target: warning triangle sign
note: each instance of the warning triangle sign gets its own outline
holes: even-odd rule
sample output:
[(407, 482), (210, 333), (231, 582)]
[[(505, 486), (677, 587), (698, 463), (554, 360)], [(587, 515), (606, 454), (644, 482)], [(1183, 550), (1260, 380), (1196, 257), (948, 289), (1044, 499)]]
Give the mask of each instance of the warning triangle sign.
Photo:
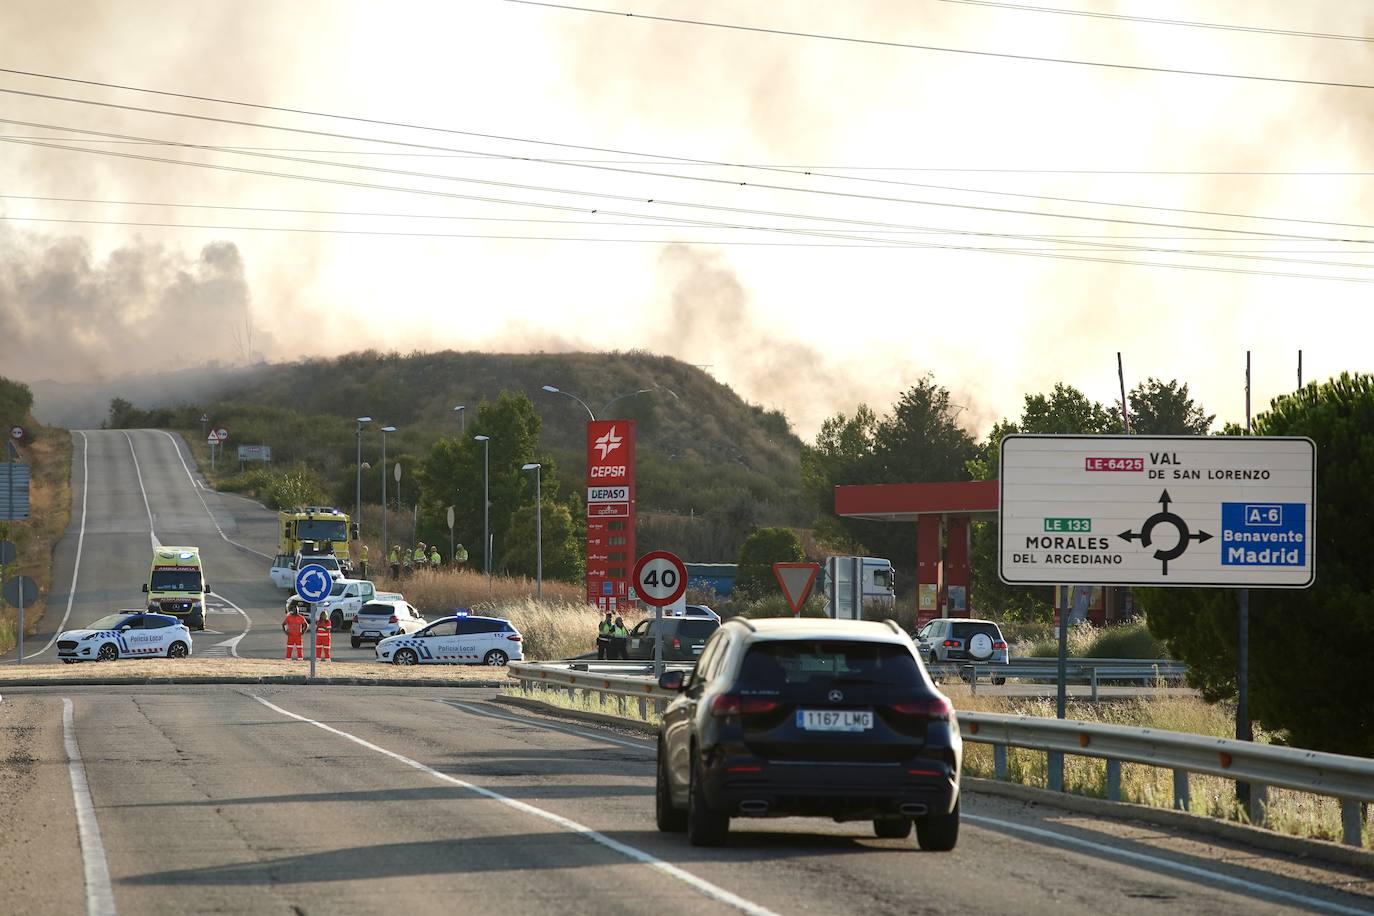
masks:
[(797, 615), (811, 593), (820, 565), (813, 563), (785, 563), (774, 563), (773, 570), (776, 578), (791, 609)]

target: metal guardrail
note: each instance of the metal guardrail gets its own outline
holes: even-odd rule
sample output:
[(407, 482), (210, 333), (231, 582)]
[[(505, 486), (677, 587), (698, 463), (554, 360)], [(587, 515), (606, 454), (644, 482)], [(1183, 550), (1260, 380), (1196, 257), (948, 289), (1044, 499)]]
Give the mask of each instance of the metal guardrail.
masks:
[[(1174, 808), (1188, 808), (1190, 773), (1204, 774), (1251, 783), (1251, 821), (1262, 824), (1268, 786), (1337, 798), (1341, 802), (1343, 841), (1348, 845), (1362, 845), (1363, 803), (1374, 802), (1374, 760), (1335, 754), (1161, 730), (1038, 717), (972, 712), (957, 713), (963, 739), (993, 746), (995, 777), (1008, 778), (1008, 749), (1016, 747), (1056, 754), (1094, 757), (1106, 760), (1107, 799), (1121, 802), (1121, 765), (1124, 761), (1173, 770)], [(678, 692), (661, 689), (653, 678), (633, 675), (572, 671), (563, 664), (511, 663), (509, 670), (525, 690), (538, 685), (567, 690), (571, 697), (579, 690), (637, 699), (641, 717), (647, 718), (651, 702), (659, 712)], [(1063, 791), (1062, 780), (1051, 788)]]
[[(1127, 681), (1148, 683), (1183, 680), (1188, 672), (1186, 664), (1170, 660), (1111, 659), (1106, 658), (1070, 659), (1066, 665), (1066, 680), (1090, 684), (1092, 702), (1098, 702), (1100, 681)], [(968, 683), (975, 694), (980, 680), (998, 683), (1006, 679), (1037, 681), (1056, 681), (1058, 677), (1057, 659), (1015, 658), (1008, 664), (976, 663), (936, 663), (927, 666), (932, 676), (939, 678), (958, 678)]]

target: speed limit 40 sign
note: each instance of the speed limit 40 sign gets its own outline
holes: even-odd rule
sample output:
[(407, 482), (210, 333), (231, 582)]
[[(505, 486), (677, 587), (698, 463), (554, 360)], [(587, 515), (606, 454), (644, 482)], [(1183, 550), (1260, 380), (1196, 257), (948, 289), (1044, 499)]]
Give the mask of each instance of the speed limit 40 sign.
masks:
[(673, 604), (685, 594), (687, 583), (687, 576), (684, 564), (676, 555), (666, 551), (653, 551), (641, 556), (634, 569), (633, 576), (634, 587), (640, 599), (651, 606), (663, 607)]

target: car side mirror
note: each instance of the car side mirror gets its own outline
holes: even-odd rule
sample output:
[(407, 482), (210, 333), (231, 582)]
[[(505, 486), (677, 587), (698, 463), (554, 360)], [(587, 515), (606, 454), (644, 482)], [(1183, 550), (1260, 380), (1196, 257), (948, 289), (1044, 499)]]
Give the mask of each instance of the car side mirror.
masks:
[(146, 582), (142, 584), (142, 593), (149, 593), (149, 586)]
[(212, 593), (212, 588), (208, 584), (202, 583), (202, 591), (206, 593), (207, 595)]
[(673, 691), (682, 691), (685, 681), (685, 674), (682, 670), (666, 671), (659, 677), (658, 684), (661, 689)]

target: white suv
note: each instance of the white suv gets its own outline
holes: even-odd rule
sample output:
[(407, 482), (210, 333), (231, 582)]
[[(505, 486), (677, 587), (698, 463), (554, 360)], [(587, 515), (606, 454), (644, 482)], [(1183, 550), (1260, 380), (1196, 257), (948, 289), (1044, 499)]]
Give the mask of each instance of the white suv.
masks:
[(427, 622), (412, 605), (400, 598), (388, 598), (369, 602), (361, 608), (353, 623), (350, 642), (353, 648), (360, 648), (363, 642), (378, 642), (390, 636), (413, 633), (426, 626)]

